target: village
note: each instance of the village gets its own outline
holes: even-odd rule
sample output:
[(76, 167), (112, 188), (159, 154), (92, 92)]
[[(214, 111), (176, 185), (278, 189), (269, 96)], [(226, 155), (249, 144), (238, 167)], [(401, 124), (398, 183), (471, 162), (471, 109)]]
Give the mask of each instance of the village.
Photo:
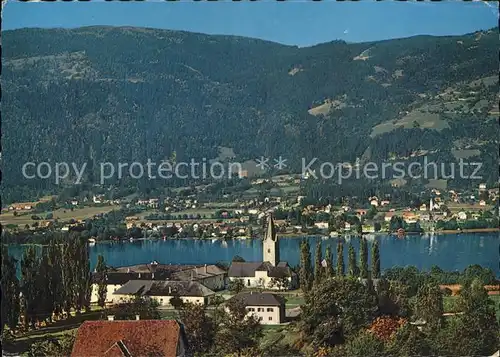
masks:
[[(298, 190), (279, 191), (280, 184), (294, 185), (298, 179), (292, 175), (282, 175), (268, 180), (257, 179), (251, 180), (251, 190), (261, 193), (252, 198), (238, 197), (233, 194), (225, 194), (219, 199), (207, 198), (205, 194), (210, 186), (202, 186), (180, 189), (168, 196), (139, 198), (135, 195), (122, 198), (110, 198), (105, 194), (90, 194), (61, 201), (57, 196), (48, 197), (37, 202), (16, 203), (3, 207), (0, 219), (6, 230), (14, 233), (27, 232), (34, 234), (46, 231), (86, 230), (89, 221), (107, 228), (107, 233), (100, 229), (87, 232), (90, 241), (153, 238), (189, 237), (210, 239), (253, 238), (263, 225), (262, 218), (270, 211), (274, 212), (276, 228), (282, 236), (317, 235), (334, 237), (340, 235), (366, 233), (391, 233), (403, 228), (407, 233), (490, 231), (495, 229), (498, 215), (498, 188), (489, 188), (483, 183), (468, 191), (434, 189), (430, 188), (421, 193), (422, 199), (405, 202), (400, 199), (394, 199), (390, 193), (377, 196), (357, 197), (342, 197), (331, 203), (324, 204), (319, 200), (313, 200), (301, 195), (298, 186), (292, 186)], [(107, 219), (113, 212), (113, 220)], [(262, 190), (263, 185), (267, 187), (267, 191)]]

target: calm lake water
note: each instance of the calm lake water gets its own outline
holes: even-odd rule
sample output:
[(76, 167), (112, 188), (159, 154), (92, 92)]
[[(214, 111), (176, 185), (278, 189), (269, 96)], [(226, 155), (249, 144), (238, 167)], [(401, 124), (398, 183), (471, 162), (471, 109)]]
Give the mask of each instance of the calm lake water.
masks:
[[(499, 260), (500, 254), (499, 250), (500, 238), (497, 233), (490, 234), (456, 234), (436, 235), (431, 237), (421, 236), (409, 236), (403, 239), (398, 239), (393, 236), (386, 236), (368, 237), (369, 248), (373, 239), (379, 240), (382, 270), (395, 266), (402, 266), (413, 265), (422, 270), (428, 270), (431, 266), (436, 265), (446, 271), (462, 270), (469, 265), (476, 264), (492, 269), (496, 275), (500, 277)], [(161, 263), (184, 264), (208, 264), (220, 261), (229, 262), (236, 254), (242, 257), (247, 261), (260, 261), (262, 257), (262, 240), (240, 240), (220, 241), (185, 239), (180, 240), (143, 240), (131, 242), (109, 243), (100, 243), (90, 247), (91, 257), (91, 268), (95, 266), (99, 254), (103, 255), (107, 264), (114, 266), (124, 266), (150, 262), (156, 260)], [(281, 260), (288, 261), (291, 266), (299, 264), (299, 245), (302, 238), (280, 238), (280, 252)], [(321, 244), (323, 252), (329, 244), (335, 256), (337, 238), (322, 239), (321, 237), (309, 237), (312, 256), (317, 244)], [(22, 248), (18, 246), (10, 249), (12, 255), (21, 258)], [(354, 237), (347, 242), (352, 243), (357, 252), (359, 248), (359, 238)], [(347, 262), (347, 246), (344, 251), (346, 264)]]

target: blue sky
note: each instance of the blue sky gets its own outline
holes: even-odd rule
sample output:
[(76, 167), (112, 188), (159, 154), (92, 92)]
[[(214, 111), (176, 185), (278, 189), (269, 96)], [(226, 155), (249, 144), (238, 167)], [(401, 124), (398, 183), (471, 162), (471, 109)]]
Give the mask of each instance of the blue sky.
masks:
[(266, 0), (236, 3), (228, 1), (216, 2), (128, 2), (130, 3), (94, 1), (90, 3), (66, 2), (46, 3), (38, 2), (30, 3), (9, 1), (4, 8), (2, 26), (4, 30), (28, 27), (38, 27), (49, 28), (59, 27), (70, 28), (95, 25), (136, 26), (182, 30), (213, 34), (229, 34), (264, 39), (286, 44), (305, 46), (340, 39), (350, 42), (358, 42), (405, 37), (422, 34), (441, 35), (458, 35), (498, 26), (498, 19), (494, 3), (452, 1), (423, 3), (390, 1), (337, 2), (330, 0), (319, 2), (292, 0), (281, 2)]

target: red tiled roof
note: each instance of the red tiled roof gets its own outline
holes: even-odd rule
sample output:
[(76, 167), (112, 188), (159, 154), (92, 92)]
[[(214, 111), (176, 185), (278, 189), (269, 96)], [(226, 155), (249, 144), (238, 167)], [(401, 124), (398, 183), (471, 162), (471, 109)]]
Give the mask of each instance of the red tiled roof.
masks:
[(139, 356), (144, 355), (155, 356), (176, 357), (179, 341), (181, 338), (181, 329), (178, 323), (173, 320), (129, 320), (127, 321), (86, 321), (79, 327), (71, 356), (74, 357), (125, 357), (129, 352), (131, 356)]

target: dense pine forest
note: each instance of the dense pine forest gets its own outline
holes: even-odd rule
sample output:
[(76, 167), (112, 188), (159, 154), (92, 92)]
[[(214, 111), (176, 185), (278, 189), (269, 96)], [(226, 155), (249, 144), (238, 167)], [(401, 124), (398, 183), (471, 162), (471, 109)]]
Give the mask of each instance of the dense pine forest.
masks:
[[(352, 44), (338, 41), (302, 48), (253, 39), (141, 28), (113, 27), (88, 27), (75, 29), (25, 29), (3, 32), (2, 105), (4, 201), (28, 199), (55, 188), (53, 180), (25, 180), (21, 168), (25, 162), (88, 162), (86, 181), (92, 183), (100, 162), (160, 161), (175, 156), (177, 161), (217, 157), (220, 147), (232, 148), (239, 162), (262, 156), (276, 157), (283, 155), (288, 158), (288, 170), (299, 172), (302, 157), (338, 162), (402, 160), (421, 159), (422, 152), (434, 161), (455, 162), (460, 158), (484, 164), (482, 173), (487, 182), (495, 182), (498, 159), (498, 29), (460, 36), (444, 37), (421, 36), (377, 42)], [(469, 185), (466, 181), (455, 180), (455, 185)]]

